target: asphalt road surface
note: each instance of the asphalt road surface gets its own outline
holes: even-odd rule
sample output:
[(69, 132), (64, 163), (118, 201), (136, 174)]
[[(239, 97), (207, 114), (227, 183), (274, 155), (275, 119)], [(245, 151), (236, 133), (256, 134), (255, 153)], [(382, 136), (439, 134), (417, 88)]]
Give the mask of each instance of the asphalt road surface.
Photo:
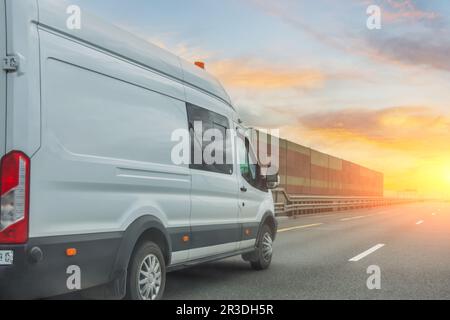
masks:
[[(249, 265), (238, 257), (199, 266), (171, 273), (167, 277), (165, 299), (196, 300), (211, 299), (215, 300), (242, 299), (450, 299), (450, 203), (417, 203), (384, 208), (366, 209), (302, 216), (296, 219), (280, 220), (279, 232), (274, 247), (273, 261), (269, 270), (257, 272), (250, 269)], [(372, 274), (366, 273), (371, 266), (380, 272), (380, 289), (368, 290), (367, 281)]]

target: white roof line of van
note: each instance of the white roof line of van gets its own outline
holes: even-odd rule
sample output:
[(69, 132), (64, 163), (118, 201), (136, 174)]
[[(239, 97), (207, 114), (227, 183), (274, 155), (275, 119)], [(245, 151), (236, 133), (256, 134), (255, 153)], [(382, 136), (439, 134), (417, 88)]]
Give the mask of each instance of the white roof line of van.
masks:
[[(103, 51), (109, 54), (137, 65), (143, 67), (170, 79), (181, 83), (185, 85), (200, 91), (222, 101), (235, 111), (234, 106), (229, 103), (230, 102), (217, 95), (207, 90), (185, 80), (174, 76), (164, 72), (146, 64), (141, 62), (125, 56), (121, 54), (100, 46), (94, 44), (81, 38), (77, 37), (73, 35), (47, 25), (41, 23), (37, 23), (39, 27), (46, 29), (54, 33), (57, 33), (75, 40), (89, 46)], [(180, 66), (181, 70), (184, 76), (185, 70)], [(183, 58), (176, 56), (180, 60)]]
[(83, 12), (82, 28), (78, 30), (70, 30), (66, 28), (66, 18), (65, 14), (68, 1), (64, 0), (38, 0), (38, 22), (34, 21), (39, 27), (74, 40), (112, 55), (147, 69), (209, 95), (224, 103), (234, 110), (228, 95), (218, 80), (205, 71), (164, 49), (133, 34), (119, 26), (93, 15), (89, 11)]

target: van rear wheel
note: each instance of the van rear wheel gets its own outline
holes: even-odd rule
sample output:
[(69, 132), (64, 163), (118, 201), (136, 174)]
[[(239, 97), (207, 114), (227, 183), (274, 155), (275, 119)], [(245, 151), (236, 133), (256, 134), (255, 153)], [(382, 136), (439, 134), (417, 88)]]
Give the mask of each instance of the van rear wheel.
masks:
[(255, 270), (263, 270), (268, 269), (270, 265), (272, 260), (273, 248), (273, 237), (271, 229), (268, 225), (264, 225), (261, 231), (258, 241), (257, 248), (254, 253), (252, 258), (254, 258), (250, 261), (251, 267)]
[(164, 292), (166, 279), (166, 270), (165, 261), (159, 246), (152, 242), (143, 242), (140, 246), (134, 253), (129, 267), (127, 279), (127, 298), (131, 300), (160, 300), (162, 297)]

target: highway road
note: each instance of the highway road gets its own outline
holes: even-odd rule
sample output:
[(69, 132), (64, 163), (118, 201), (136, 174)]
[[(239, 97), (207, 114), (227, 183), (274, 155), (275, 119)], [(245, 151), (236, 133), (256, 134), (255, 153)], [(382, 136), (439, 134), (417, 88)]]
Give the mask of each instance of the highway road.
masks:
[[(416, 203), (383, 208), (365, 209), (310, 215), (280, 221), (279, 232), (274, 248), (273, 264), (269, 270), (258, 272), (251, 270), (249, 266), (238, 257), (175, 272), (168, 274), (167, 285), (165, 295), (165, 299), (198, 300), (211, 299), (215, 300), (242, 299), (450, 299), (450, 203)], [(372, 274), (366, 272), (369, 267), (380, 272), (380, 289), (368, 290), (367, 281)]]

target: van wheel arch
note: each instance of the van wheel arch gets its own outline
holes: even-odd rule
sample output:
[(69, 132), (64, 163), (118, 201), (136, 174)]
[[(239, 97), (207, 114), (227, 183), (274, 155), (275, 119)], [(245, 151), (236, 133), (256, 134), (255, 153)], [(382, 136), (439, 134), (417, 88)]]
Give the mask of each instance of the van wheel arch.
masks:
[(144, 242), (152, 242), (159, 246), (160, 249), (163, 254), (166, 265), (170, 264), (171, 255), (170, 253), (168, 240), (163, 232), (159, 228), (152, 227), (152, 228), (145, 230), (137, 240), (132, 253), (133, 254), (136, 249)]
[(273, 239), (274, 240), (275, 240), (277, 231), (277, 226), (278, 224), (276, 219), (273, 213), (269, 211), (270, 212), (266, 212), (261, 221), (258, 232), (258, 238), (263, 227), (264, 225), (268, 225), (272, 233)]
[(272, 240), (275, 240), (276, 235), (277, 231), (277, 226), (278, 224), (276, 219), (273, 213), (269, 211), (264, 214), (264, 215), (261, 220), (256, 237), (255, 250), (251, 252), (243, 254), (242, 256), (243, 260), (249, 262), (254, 261), (257, 259), (258, 247), (258, 239), (260, 239), (262, 235), (261, 233), (264, 232), (265, 226), (268, 226), (271, 232), (272, 236)]
[(134, 252), (139, 245), (146, 241), (150, 241), (158, 244), (163, 254), (166, 265), (170, 265), (171, 261), (171, 257), (172, 247), (169, 235), (166, 229), (162, 223), (157, 217), (151, 216), (144, 216), (139, 218), (130, 225), (124, 233), (122, 242), (117, 253), (116, 261), (110, 276), (111, 282), (110, 289), (111, 295), (120, 299), (125, 297), (126, 293), (127, 269), (128, 271), (129, 264)]

